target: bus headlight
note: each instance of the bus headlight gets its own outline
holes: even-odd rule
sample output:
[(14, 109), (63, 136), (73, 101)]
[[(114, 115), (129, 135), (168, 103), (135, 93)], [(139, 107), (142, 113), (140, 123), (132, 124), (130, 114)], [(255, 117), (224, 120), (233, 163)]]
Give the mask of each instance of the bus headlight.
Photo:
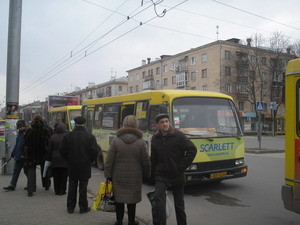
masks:
[(187, 170), (197, 170), (197, 165), (195, 164), (193, 164), (186, 169)]
[(235, 164), (236, 166), (241, 165), (244, 163), (244, 159), (237, 159), (236, 161), (235, 159)]

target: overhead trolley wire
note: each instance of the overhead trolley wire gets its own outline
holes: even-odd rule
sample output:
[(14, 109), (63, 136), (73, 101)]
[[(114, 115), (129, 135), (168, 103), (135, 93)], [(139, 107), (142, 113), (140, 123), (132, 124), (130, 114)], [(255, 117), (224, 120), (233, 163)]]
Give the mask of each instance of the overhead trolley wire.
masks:
[[(74, 54), (74, 50), (78, 48), (83, 42), (87, 40), (88, 36), (89, 37), (106, 21), (119, 9), (129, 0), (125, 0), (114, 12), (112, 9), (112, 13), (103, 21), (90, 33), (78, 44), (72, 49), (70, 53), (67, 54), (51, 66), (43, 72), (38, 75), (37, 79), (34, 80), (30, 83), (24, 87), (22, 88), (20, 92), (23, 92), (29, 89), (31, 89), (34, 84), (38, 82), (44, 78), (48, 76), (48, 74), (49, 74), (58, 69), (66, 63), (71, 59), (71, 61), (74, 61), (74, 56), (86, 49), (84, 48), (75, 53)], [(90, 46), (97, 43), (95, 41), (88, 45), (89, 46)], [(120, 26), (120, 24), (117, 26), (116, 27)], [(69, 57), (66, 59), (64, 58)]]
[[(68, 68), (72, 66), (80, 61), (84, 58), (92, 54), (106, 46), (122, 37), (138, 28), (143, 25), (159, 17), (157, 16), (156, 16), (152, 18), (143, 23), (141, 21), (139, 25), (133, 28), (114, 39), (110, 41), (89, 53), (86, 51), (84, 52), (84, 56), (83, 56), (68, 66), (63, 68), (52, 75), (47, 77), (47, 78), (40, 82), (36, 85), (30, 88), (33, 89), (42, 84), (50, 79), (54, 77)], [(189, 0), (185, 0), (172, 7), (167, 11), (169, 11), (173, 10), (173, 9), (187, 1)], [(146, 9), (143, 9), (138, 13), (131, 17), (131, 18), (137, 15)], [(25, 91), (23, 92), (28, 92), (29, 90)], [(97, 41), (99, 39), (98, 37)], [(148, 6), (147, 8), (149, 8)], [(69, 63), (71, 63), (70, 61)]]

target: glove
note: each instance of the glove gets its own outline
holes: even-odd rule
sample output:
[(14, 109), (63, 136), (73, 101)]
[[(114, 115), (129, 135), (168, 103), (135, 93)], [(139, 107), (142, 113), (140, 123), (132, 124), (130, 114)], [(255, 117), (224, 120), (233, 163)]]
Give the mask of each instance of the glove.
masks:
[(14, 159), (15, 155), (12, 151), (11, 156), (12, 159), (13, 157)]

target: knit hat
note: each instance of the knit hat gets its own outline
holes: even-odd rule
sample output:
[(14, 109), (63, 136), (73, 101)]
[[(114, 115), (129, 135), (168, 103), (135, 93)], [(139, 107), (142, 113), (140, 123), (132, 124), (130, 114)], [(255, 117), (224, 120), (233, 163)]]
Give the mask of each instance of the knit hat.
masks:
[(169, 115), (164, 113), (160, 113), (162, 114), (158, 114), (155, 118), (156, 123), (159, 123), (160, 119), (167, 118), (169, 119)]
[(74, 119), (75, 124), (82, 125), (86, 123), (86, 119), (84, 117), (80, 116), (79, 116), (75, 118)]
[(138, 119), (133, 115), (129, 115), (125, 117), (123, 121), (123, 127), (125, 127), (138, 128), (139, 124)]

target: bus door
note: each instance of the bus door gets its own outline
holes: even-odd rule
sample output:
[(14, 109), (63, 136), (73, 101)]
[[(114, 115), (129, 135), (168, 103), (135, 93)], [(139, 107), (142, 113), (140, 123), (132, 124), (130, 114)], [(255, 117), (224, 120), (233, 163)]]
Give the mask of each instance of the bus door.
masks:
[(128, 115), (134, 115), (135, 103), (136, 102), (125, 102), (121, 107), (120, 125), (121, 128), (123, 123), (124, 118)]
[[(300, 80), (298, 76), (298, 80), (296, 82), (296, 127), (297, 137), (295, 137), (295, 180), (299, 181), (300, 183), (300, 138), (299, 140), (300, 134)], [(299, 191), (299, 196), (297, 196), (300, 201), (300, 184), (298, 183), (295, 184), (299, 187), (297, 188)], [(297, 80), (297, 77), (296, 78)]]
[(90, 132), (92, 132), (93, 114), (94, 108), (92, 107), (88, 107), (86, 111), (86, 116), (85, 114), (86, 118), (86, 122), (87, 120), (86, 125), (86, 129)]

